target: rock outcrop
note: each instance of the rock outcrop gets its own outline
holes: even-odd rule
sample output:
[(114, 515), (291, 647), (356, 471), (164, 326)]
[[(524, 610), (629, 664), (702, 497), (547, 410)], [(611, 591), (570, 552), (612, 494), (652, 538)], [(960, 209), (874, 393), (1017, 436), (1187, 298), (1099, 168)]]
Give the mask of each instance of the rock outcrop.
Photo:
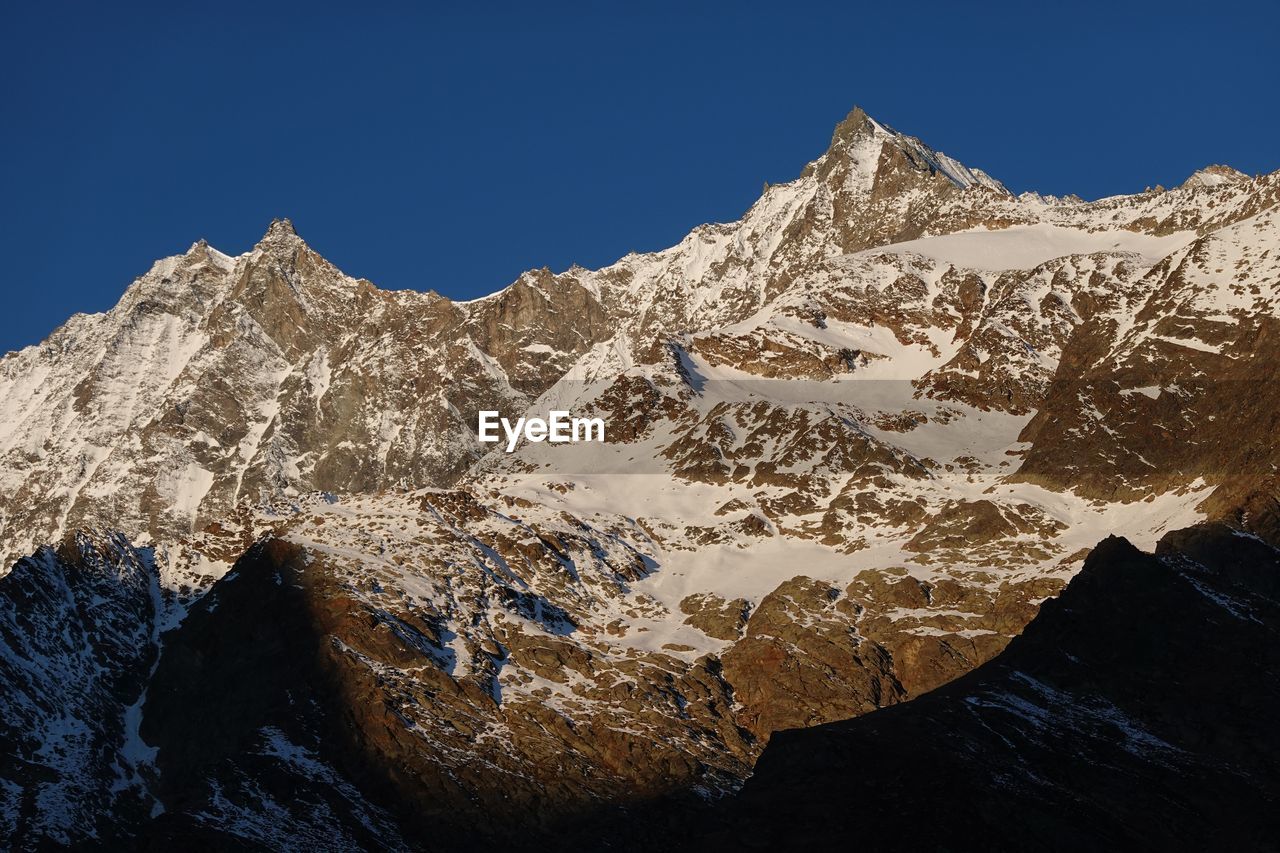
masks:
[[(1270, 552), (1241, 532), (1276, 541), (1275, 404), (1268, 365), (1275, 361), (1279, 179), (1207, 170), (1177, 189), (1090, 201), (1022, 195), (855, 110), (794, 182), (769, 186), (739, 222), (702, 226), (664, 252), (630, 255), (601, 270), (531, 271), (497, 294), (461, 304), (432, 293), (388, 292), (338, 271), (278, 220), (250, 253), (229, 258), (203, 243), (153, 266), (107, 314), (75, 316), (44, 343), (0, 359), (0, 552), (20, 561), (0, 582), (0, 675), (8, 720), (0, 733), (0, 824), (17, 845), (398, 849), (644, 841), (736, 792), (766, 755), (742, 802), (811, 754), (800, 728), (851, 733), (900, 725), (859, 784), (932, 797), (919, 767), (945, 761), (976, 793), (947, 806), (967, 832), (1002, 778), (1028, 798), (1043, 759), (1051, 803), (1080, 779), (1114, 791), (1034, 723), (1053, 718), (1128, 786), (1173, 792), (1188, 809), (1219, 806), (1180, 788), (1098, 708), (1123, 707), (1141, 748), (1149, 735), (1195, 758), (1172, 766), (1214, 781), (1257, 770), (1207, 742), (1258, 735), (1236, 716), (1198, 717), (1145, 681), (1152, 707), (1119, 682), (1125, 666), (1175, 678), (1167, 662), (1120, 655), (1131, 636), (1107, 620), (1130, 605), (1154, 632), (1157, 604), (1245, 646), (1259, 638), (1212, 608), (1270, 617), (1257, 573)], [(605, 443), (525, 443), (508, 455), (474, 438), (480, 408), (544, 416), (553, 407), (606, 419)], [(939, 757), (923, 728), (937, 723), (975, 753)], [(1071, 634), (1075, 599), (1089, 606), (1097, 641)], [(1075, 644), (1088, 666), (1067, 666), (1037, 636)], [(1077, 578), (1090, 548), (1118, 533), (1156, 558), (1106, 543)], [(1204, 652), (1169, 634), (1186, 661), (1213, 669)], [(1174, 539), (1167, 534), (1208, 518), (1225, 526)], [(1057, 826), (1037, 816), (1011, 846)], [(762, 839), (775, 831), (766, 804), (755, 804)], [(987, 725), (1011, 732), (1008, 749), (984, 738)], [(1002, 755), (999, 774), (966, 758)]]
[(835, 849), (856, 842), (879, 850), (1273, 849), (1277, 835), (1278, 747), (1272, 721), (1280, 710), (1280, 660), (1276, 638), (1280, 617), (1280, 554), (1273, 545), (1233, 528), (1209, 525), (1168, 534), (1152, 556), (1113, 536), (1099, 544), (1071, 583), (995, 660), (911, 703), (849, 721), (774, 735), (742, 792), (671, 841), (677, 849)]

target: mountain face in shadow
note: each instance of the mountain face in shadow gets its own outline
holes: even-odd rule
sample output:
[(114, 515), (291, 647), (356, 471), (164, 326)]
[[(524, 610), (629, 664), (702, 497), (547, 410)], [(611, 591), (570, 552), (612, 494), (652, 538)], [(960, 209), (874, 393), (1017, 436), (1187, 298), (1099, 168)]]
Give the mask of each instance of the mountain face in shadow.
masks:
[(1218, 525), (1206, 525), (1168, 534), (1152, 556), (1115, 536), (1101, 542), (1060, 597), (1046, 603), (1024, 633), (987, 665), (912, 702), (847, 721), (775, 734), (743, 790), (683, 840), (683, 849), (1066, 850), (1262, 850), (1280, 845), (1280, 741), (1274, 731), (1280, 708), (1280, 552), (1260, 538)]

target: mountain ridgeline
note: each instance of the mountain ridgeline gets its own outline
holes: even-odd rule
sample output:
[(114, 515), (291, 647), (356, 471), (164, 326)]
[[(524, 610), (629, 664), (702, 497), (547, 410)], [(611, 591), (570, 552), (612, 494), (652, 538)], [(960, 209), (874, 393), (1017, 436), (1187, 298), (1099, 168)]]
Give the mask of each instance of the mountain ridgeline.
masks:
[[(608, 848), (871, 847), (882, 849), (1275, 848), (1278, 739), (1267, 729), (1280, 689), (1275, 663), (1280, 321), (1280, 173), (1256, 177), (1212, 165), (1176, 188), (1090, 201), (1022, 193), (854, 110), (793, 182), (769, 186), (738, 222), (700, 226), (669, 250), (627, 256), (602, 270), (532, 271), (490, 297), (458, 303), (432, 292), (387, 291), (337, 270), (280, 219), (249, 252), (232, 258), (201, 241), (137, 278), (110, 312), (74, 316), (44, 342), (0, 359), (0, 597), (0, 835), (15, 849), (466, 849), (580, 843)], [(479, 411), (544, 417), (554, 408), (606, 421), (606, 443), (525, 443), (508, 454), (476, 439)]]

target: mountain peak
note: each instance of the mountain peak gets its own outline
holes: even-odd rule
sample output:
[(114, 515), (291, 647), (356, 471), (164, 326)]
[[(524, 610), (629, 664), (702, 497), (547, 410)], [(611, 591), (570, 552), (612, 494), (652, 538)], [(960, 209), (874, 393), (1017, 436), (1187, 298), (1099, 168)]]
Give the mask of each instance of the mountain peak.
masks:
[(847, 116), (834, 128), (831, 144), (831, 149), (872, 135), (878, 130), (884, 130), (882, 126), (873, 119), (859, 106), (855, 106)]
[(291, 221), (287, 218), (277, 218), (272, 221), (262, 238), (257, 243), (254, 248), (271, 254), (290, 253), (306, 244), (297, 233)]
[(847, 151), (856, 145), (880, 138), (883, 143), (891, 144), (903, 152), (914, 167), (941, 175), (957, 187), (964, 189), (981, 186), (1003, 194), (1011, 194), (1001, 182), (979, 169), (971, 168), (922, 142), (919, 138), (901, 133), (869, 116), (861, 107), (856, 106), (835, 128), (829, 153)]
[(1210, 165), (1195, 172), (1182, 184), (1180, 188), (1212, 188), (1243, 183), (1249, 180), (1247, 175), (1227, 165)]
[(264, 240), (269, 239), (285, 237), (296, 237), (297, 233), (290, 219), (286, 218), (275, 218), (271, 223), (263, 238)]

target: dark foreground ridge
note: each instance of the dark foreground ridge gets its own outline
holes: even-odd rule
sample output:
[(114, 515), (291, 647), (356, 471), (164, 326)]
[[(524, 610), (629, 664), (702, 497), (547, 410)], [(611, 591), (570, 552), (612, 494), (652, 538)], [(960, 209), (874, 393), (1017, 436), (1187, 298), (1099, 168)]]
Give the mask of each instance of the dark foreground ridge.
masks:
[[(157, 665), (151, 558), (114, 540), (83, 538), (19, 564), (1, 583), (0, 648), (9, 683), (27, 686), (8, 695), (3, 759), (26, 789), (6, 814), (6, 837), (64, 845), (73, 820), (97, 825), (86, 849), (254, 849), (244, 824), (270, 812), (269, 846), (285, 850), (337, 841), (345, 849), (466, 850), (472, 849), (731, 850), (1280, 850), (1280, 744), (1273, 731), (1280, 714), (1280, 556), (1267, 513), (1242, 520), (1265, 537), (1214, 522), (1167, 534), (1153, 556), (1114, 536), (1099, 543), (1068, 587), (996, 659), (922, 697), (847, 721), (776, 733), (740, 794), (707, 806), (637, 788), (612, 802), (574, 801), (553, 775), (520, 782), (505, 773), (461, 781), (438, 773), (404, 742), (387, 689), (374, 673), (351, 666), (351, 654), (402, 649), (398, 628), (328, 589), (298, 547), (273, 539), (256, 545), (167, 638)], [(89, 629), (110, 639), (82, 658), (56, 653)], [(38, 637), (40, 665), (17, 665), (22, 636)], [(59, 668), (69, 658), (83, 662), (84, 673)], [(53, 721), (47, 729), (33, 728), (36, 714)], [(449, 688), (442, 674), (429, 690)], [(112, 805), (82, 813), (88, 802)], [(40, 697), (58, 695), (56, 710)]]
[(1280, 742), (1273, 731), (1280, 716), (1280, 553), (1259, 538), (1215, 524), (1167, 534), (1153, 556), (1139, 551), (1123, 538), (1108, 537), (1092, 553), (1081, 572), (995, 660), (920, 699), (847, 721), (775, 734), (741, 793), (677, 842), (680, 849), (866, 850), (1280, 850)]

